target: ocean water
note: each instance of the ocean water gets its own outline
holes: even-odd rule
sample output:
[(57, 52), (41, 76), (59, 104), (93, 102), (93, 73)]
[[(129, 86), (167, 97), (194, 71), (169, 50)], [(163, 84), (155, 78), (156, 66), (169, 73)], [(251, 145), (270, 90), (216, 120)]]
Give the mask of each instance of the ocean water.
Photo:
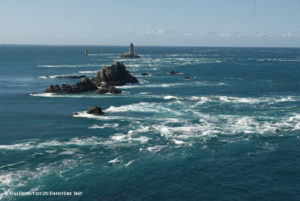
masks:
[[(300, 49), (270, 48), (215, 48), (193, 47), (137, 47), (137, 52), (142, 58), (134, 60), (118, 58), (121, 53), (127, 51), (128, 47), (107, 47), (89, 46), (89, 56), (84, 56), (84, 47), (76, 46), (9, 46), (1, 45), (0, 51), (0, 200), (138, 200), (208, 200), (229, 201), (240, 200), (285, 201), (300, 200)], [(121, 86), (122, 94), (116, 95), (100, 95), (89, 93), (66, 95), (40, 94), (49, 84), (73, 83), (79, 80), (57, 79), (56, 75), (86, 75), (91, 77), (103, 66), (110, 64), (117, 60), (122, 61), (130, 72), (139, 79), (140, 84)], [(16, 192), (82, 192), (81, 195), (46, 196), (39, 195), (17, 196)], [(92, 105), (98, 105), (104, 109), (105, 115), (101, 116), (88, 115), (84, 112)], [(178, 75), (167, 75), (170, 70), (179, 71)], [(73, 117), (72, 112), (79, 112), (79, 117)], [(152, 76), (140, 76), (144, 72)], [(191, 80), (185, 80), (184, 76), (190, 76)]]

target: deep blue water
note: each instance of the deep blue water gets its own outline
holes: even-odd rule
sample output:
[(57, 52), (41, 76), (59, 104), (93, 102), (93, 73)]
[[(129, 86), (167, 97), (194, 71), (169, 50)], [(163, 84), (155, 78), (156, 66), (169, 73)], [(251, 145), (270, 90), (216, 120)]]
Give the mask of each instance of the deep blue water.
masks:
[[(91, 77), (102, 67), (118, 60), (121, 53), (127, 51), (128, 47), (88, 47), (89, 54), (86, 58), (83, 54), (85, 47), (73, 46), (2, 46), (0, 51), (0, 200), (156, 200), (207, 200), (230, 201), (236, 200), (289, 201), (300, 200), (300, 49), (268, 48), (215, 48), (193, 47), (137, 47), (137, 52), (142, 58), (134, 60), (120, 59), (131, 73), (139, 79), (140, 84), (120, 87), (123, 93), (119, 95), (100, 95), (88, 93), (70, 95), (32, 94), (41, 92), (50, 84), (73, 83), (79, 80), (57, 79), (55, 75), (85, 74)], [(51, 192), (76, 191), (84, 192), (81, 196), (26, 196), (6, 195), (10, 192)], [(98, 105), (104, 109), (105, 115), (98, 117), (83, 112), (93, 105)], [(183, 73), (176, 75), (167, 75), (171, 69)], [(73, 117), (72, 112), (79, 112), (79, 117)], [(144, 72), (150, 73), (152, 76), (140, 76)], [(184, 76), (190, 76), (191, 80), (184, 80)], [(44, 79), (47, 74), (50, 78)]]

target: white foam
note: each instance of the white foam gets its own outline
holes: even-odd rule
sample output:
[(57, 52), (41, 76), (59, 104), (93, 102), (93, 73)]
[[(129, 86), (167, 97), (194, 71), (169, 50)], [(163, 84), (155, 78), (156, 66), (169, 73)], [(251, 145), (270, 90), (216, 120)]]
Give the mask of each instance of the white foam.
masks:
[(145, 136), (133, 137), (133, 136), (129, 134), (130, 135), (119, 134), (116, 134), (110, 138), (114, 141), (123, 142), (139, 142), (143, 144), (149, 141), (151, 139)]
[(151, 92), (141, 92), (138, 94), (145, 95), (151, 94)]
[(125, 164), (125, 167), (127, 167), (131, 165), (132, 165), (135, 160), (133, 160), (129, 161), (129, 162)]
[(179, 145), (185, 144), (185, 142), (180, 140), (173, 139), (172, 141), (176, 144)]
[(55, 93), (32, 93), (28, 95), (30, 95), (30, 96), (45, 97), (54, 97), (55, 95)]
[(178, 97), (174, 96), (164, 96), (165, 101), (166, 100), (175, 99), (180, 99)]
[(114, 159), (109, 161), (108, 163), (117, 163), (121, 161), (117, 158)]
[(251, 97), (243, 97), (223, 96), (201, 96), (203, 97), (191, 96), (193, 97), (189, 97), (188, 100), (197, 100), (199, 101), (195, 104), (203, 104), (209, 102), (215, 102), (232, 103), (236, 103), (253, 104), (266, 103), (271, 104), (283, 102), (291, 102), (295, 101), (300, 100), (299, 97), (288, 96), (286, 97), (278, 96), (280, 97), (273, 96), (259, 97), (255, 98)]
[(77, 73), (84, 74), (93, 74), (99, 72), (97, 71), (80, 71)]
[(142, 102), (134, 104), (121, 106), (119, 107), (112, 106), (105, 110), (104, 111), (104, 112), (113, 113), (133, 112), (139, 112), (144, 113), (142, 112), (157, 113), (171, 113), (175, 115), (181, 115), (181, 113), (179, 111), (170, 109), (168, 105), (159, 104), (146, 102)]
[(81, 112), (77, 112), (76, 114), (73, 114), (73, 117), (89, 118), (94, 119), (100, 119), (102, 120), (111, 119), (110, 117), (102, 115), (99, 115), (89, 114), (85, 111)]
[(90, 129), (98, 129), (111, 128), (115, 128), (119, 126), (119, 124), (117, 123), (112, 124), (110, 123), (106, 123), (104, 124), (101, 126), (100, 126), (96, 124), (93, 125), (88, 128)]
[(167, 146), (157, 145), (156, 146), (150, 147), (147, 148), (147, 151), (152, 152), (157, 152), (164, 148), (165, 147)]

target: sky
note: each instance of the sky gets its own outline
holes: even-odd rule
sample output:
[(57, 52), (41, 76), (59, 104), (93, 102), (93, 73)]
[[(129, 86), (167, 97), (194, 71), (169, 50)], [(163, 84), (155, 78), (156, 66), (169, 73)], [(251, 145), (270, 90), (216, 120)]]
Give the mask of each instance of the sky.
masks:
[(8, 0), (0, 0), (0, 44), (36, 44), (59, 45), (128, 45), (131, 41), (140, 46), (191, 46), (270, 47), (300, 47), (300, 0), (125, 0)]

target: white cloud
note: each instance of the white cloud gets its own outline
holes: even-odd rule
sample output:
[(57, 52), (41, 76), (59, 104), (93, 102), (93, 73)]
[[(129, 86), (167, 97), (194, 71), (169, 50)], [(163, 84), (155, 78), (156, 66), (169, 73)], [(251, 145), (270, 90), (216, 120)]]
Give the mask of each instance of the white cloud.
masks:
[(143, 32), (143, 35), (153, 35), (151, 36), (156, 35), (162, 35), (166, 34), (166, 31), (163, 29), (160, 29), (156, 30), (145, 30), (147, 31)]
[(266, 32), (261, 32), (257, 34), (256, 33), (256, 37), (260, 39), (269, 37), (269, 34)]
[(220, 33), (222, 34), (218, 34), (217, 37), (217, 38), (224, 39), (241, 39), (246, 37), (246, 35), (238, 33)]

